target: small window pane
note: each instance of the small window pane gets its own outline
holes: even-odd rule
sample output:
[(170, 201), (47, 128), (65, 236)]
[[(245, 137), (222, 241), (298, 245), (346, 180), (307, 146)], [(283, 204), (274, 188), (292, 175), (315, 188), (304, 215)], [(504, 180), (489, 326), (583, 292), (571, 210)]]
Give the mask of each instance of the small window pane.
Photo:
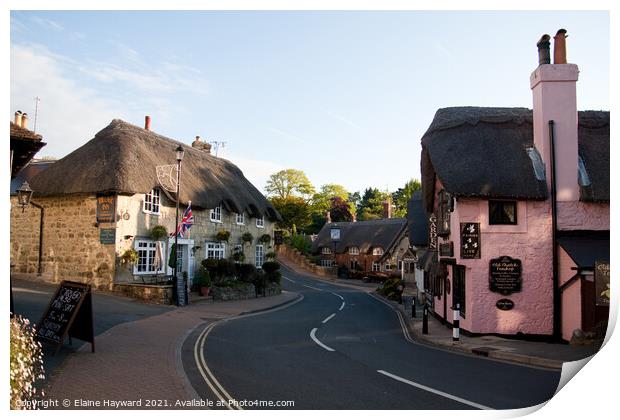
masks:
[(515, 201), (489, 201), (489, 224), (493, 225), (504, 224), (514, 225), (517, 224), (517, 206)]

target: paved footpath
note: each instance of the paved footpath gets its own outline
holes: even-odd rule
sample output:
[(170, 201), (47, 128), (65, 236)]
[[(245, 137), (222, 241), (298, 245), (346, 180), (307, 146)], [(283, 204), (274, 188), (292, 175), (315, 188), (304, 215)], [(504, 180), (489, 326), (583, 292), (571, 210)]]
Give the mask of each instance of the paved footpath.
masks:
[(142, 399), (142, 409), (146, 408), (146, 400), (187, 400), (198, 398), (183, 372), (180, 357), (180, 349), (185, 338), (197, 327), (204, 324), (244, 313), (259, 311), (283, 305), (298, 298), (298, 293), (285, 292), (281, 295), (240, 301), (220, 302), (201, 302), (148, 318), (115, 326), (96, 337), (96, 353), (92, 353), (88, 344), (68, 357), (64, 364), (50, 380), (46, 394), (47, 398), (70, 401), (70, 405), (61, 408), (88, 408), (88, 406), (77, 407), (74, 400), (101, 401), (107, 400), (122, 401)]

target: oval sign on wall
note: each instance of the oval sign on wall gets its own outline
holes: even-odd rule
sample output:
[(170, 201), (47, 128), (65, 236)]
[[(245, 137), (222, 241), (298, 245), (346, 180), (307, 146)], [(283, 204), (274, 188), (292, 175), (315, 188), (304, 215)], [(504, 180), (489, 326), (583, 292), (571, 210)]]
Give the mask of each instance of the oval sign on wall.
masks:
[(509, 310), (513, 309), (514, 305), (514, 301), (507, 299), (501, 299), (496, 302), (496, 307), (501, 310)]

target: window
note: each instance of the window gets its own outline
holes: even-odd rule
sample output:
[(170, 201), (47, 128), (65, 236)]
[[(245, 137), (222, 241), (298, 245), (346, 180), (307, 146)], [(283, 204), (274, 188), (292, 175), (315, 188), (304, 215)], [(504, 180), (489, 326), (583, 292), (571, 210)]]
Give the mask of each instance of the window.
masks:
[(359, 255), (359, 248), (357, 247), (350, 247), (349, 250), (349, 254), (352, 255)]
[(225, 245), (222, 243), (211, 242), (207, 242), (206, 245), (206, 258), (223, 259), (225, 258)]
[(440, 236), (448, 236), (450, 233), (450, 214), (453, 209), (453, 204), (451, 195), (445, 190), (441, 190), (438, 196), (438, 206), (437, 235)]
[(156, 242), (148, 240), (141, 240), (137, 242), (136, 250), (138, 254), (138, 260), (134, 268), (134, 274), (149, 274), (156, 273), (155, 260), (156, 250)]
[(380, 263), (378, 262), (373, 262), (372, 265), (372, 271), (380, 271)]
[(211, 210), (210, 213), (210, 220), (214, 222), (221, 222), (222, 220), (222, 209), (221, 205), (218, 205), (218, 206)]
[(351, 260), (350, 263), (350, 268), (351, 270), (355, 270), (357, 265), (357, 262), (353, 260)]
[(145, 213), (156, 214), (160, 214), (160, 192), (159, 188), (155, 188), (145, 195), (143, 203), (143, 210)]
[(465, 304), (466, 300), (465, 297), (466, 283), (465, 270), (465, 266), (459, 265), (455, 265), (453, 272), (453, 307), (455, 308), (457, 303), (459, 304), (460, 312), (461, 316), (465, 317)]
[(245, 220), (244, 213), (237, 213), (236, 216), (236, 224), (240, 225), (244, 225), (245, 224)]
[(261, 268), (263, 264), (264, 260), (264, 246), (262, 245), (256, 245), (255, 258), (255, 265), (257, 268)]
[(321, 260), (321, 266), (324, 267), (331, 267), (333, 265), (333, 261), (331, 260)]
[(373, 255), (378, 256), (384, 255), (383, 254), (384, 250), (380, 247), (377, 247), (373, 249)]
[(392, 265), (389, 263), (385, 263), (384, 267), (385, 271), (389, 271), (392, 270)]
[(517, 225), (517, 201), (501, 201), (489, 200), (489, 225)]
[(262, 217), (258, 218), (256, 218), (256, 226), (260, 228), (264, 228), (264, 218)]
[(321, 251), (323, 255), (324, 254), (327, 255), (332, 253), (332, 250), (328, 247), (323, 247)]

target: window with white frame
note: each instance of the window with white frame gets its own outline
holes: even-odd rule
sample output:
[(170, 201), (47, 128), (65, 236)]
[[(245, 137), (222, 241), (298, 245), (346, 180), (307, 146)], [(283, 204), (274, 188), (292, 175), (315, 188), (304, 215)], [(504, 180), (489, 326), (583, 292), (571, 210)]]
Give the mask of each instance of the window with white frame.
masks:
[(264, 217), (263, 217), (258, 218), (257, 216), (256, 221), (256, 226), (260, 228), (264, 228)]
[(332, 250), (328, 247), (323, 247), (321, 251), (323, 255), (324, 254), (327, 255), (332, 253)]
[(244, 225), (245, 224), (245, 220), (244, 213), (237, 213), (236, 216), (236, 224), (240, 225)]
[(206, 242), (206, 258), (221, 259), (225, 259), (225, 244), (220, 242)]
[(372, 263), (372, 271), (380, 271), (380, 263), (375, 261), (375, 262)]
[(321, 260), (321, 266), (324, 267), (331, 267), (333, 264), (333, 260)]
[(374, 248), (373, 249), (373, 255), (378, 256), (384, 255), (383, 254), (384, 252), (382, 248), (380, 247), (376, 247)]
[(357, 247), (350, 247), (349, 250), (349, 254), (352, 255), (359, 255), (359, 248)]
[(210, 214), (210, 220), (213, 222), (221, 222), (222, 220), (222, 207), (223, 206), (219, 205), (213, 209), (211, 209)]
[(134, 274), (151, 274), (156, 273), (155, 258), (157, 250), (155, 241), (147, 240), (138, 240), (135, 248), (138, 254), (138, 260), (134, 267)]
[(255, 265), (257, 268), (261, 268), (264, 262), (264, 246), (262, 245), (256, 245), (255, 258)]
[(155, 188), (149, 192), (150, 193), (145, 194), (143, 202), (143, 212), (151, 214), (160, 214), (160, 188)]
[(387, 262), (389, 263), (385, 263), (384, 267), (385, 271), (389, 271), (392, 270), (392, 266), (391, 263)]

